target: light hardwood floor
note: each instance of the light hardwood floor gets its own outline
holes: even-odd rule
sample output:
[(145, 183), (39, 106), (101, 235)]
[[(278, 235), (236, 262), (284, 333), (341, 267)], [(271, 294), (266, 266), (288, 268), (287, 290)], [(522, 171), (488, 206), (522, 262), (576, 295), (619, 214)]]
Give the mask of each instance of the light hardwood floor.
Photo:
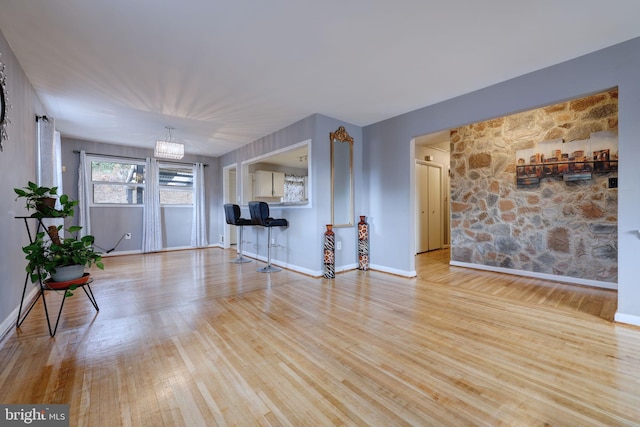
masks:
[(372, 271), (339, 273), (335, 280), (312, 278), (289, 271), (267, 274), (254, 271), (264, 263), (231, 264), (235, 251), (208, 249), (107, 258), (105, 271), (94, 271), (93, 290), (101, 309), (98, 315), (81, 291), (67, 301), (56, 338), (49, 337), (40, 302), (20, 329), (4, 337), (0, 349), (0, 403), (70, 403), (72, 426), (165, 426), (263, 425), (306, 426), (345, 425), (390, 426), (400, 425), (459, 426), (467, 425), (510, 426), (550, 425), (565, 426), (640, 425), (640, 328), (612, 323), (617, 301), (614, 292), (448, 266), (448, 250), (417, 256), (418, 278), (409, 279)]

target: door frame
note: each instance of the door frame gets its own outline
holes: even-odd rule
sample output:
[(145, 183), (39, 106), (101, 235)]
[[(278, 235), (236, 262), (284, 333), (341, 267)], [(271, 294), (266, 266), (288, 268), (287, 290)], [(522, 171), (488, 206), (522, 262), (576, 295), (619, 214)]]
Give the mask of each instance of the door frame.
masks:
[[(237, 162), (223, 167), (223, 204), (232, 202), (232, 196), (229, 189), (231, 171), (235, 171), (236, 177), (236, 187), (235, 192), (236, 202), (238, 199), (238, 175), (237, 170), (238, 172)], [(221, 236), (222, 238), (220, 243), (224, 249), (230, 248), (231, 234), (234, 230), (232, 230), (232, 226), (226, 223), (226, 221), (223, 206), (222, 213), (223, 232)]]

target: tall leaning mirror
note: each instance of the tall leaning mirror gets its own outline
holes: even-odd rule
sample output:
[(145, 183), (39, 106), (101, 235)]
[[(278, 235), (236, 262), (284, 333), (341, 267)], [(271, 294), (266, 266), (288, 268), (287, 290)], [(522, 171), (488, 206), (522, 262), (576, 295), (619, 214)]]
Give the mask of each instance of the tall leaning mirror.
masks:
[(342, 125), (334, 132), (330, 133), (331, 155), (331, 194), (332, 216), (331, 220), (334, 227), (350, 227), (354, 225), (354, 200), (353, 177), (353, 139), (348, 133)]

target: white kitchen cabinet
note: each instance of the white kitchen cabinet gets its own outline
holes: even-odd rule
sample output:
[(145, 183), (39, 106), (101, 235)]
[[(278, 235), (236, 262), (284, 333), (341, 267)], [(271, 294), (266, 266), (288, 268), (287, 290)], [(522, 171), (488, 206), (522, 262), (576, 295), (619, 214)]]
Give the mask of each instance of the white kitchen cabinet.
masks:
[(259, 170), (255, 172), (255, 197), (284, 197), (284, 174), (285, 173)]

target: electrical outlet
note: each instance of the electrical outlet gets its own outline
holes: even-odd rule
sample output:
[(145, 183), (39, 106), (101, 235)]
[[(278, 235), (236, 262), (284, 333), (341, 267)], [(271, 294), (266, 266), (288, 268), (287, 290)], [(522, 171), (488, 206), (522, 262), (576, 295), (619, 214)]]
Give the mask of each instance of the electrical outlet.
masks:
[(224, 235), (220, 235), (220, 242), (223, 243), (224, 243)]
[(272, 238), (271, 241), (271, 245), (275, 245), (275, 238)]
[(125, 239), (127, 240), (131, 239), (132, 235), (130, 232), (129, 233), (125, 233)]
[(340, 251), (342, 247), (341, 241), (337, 241), (336, 244), (336, 250)]

